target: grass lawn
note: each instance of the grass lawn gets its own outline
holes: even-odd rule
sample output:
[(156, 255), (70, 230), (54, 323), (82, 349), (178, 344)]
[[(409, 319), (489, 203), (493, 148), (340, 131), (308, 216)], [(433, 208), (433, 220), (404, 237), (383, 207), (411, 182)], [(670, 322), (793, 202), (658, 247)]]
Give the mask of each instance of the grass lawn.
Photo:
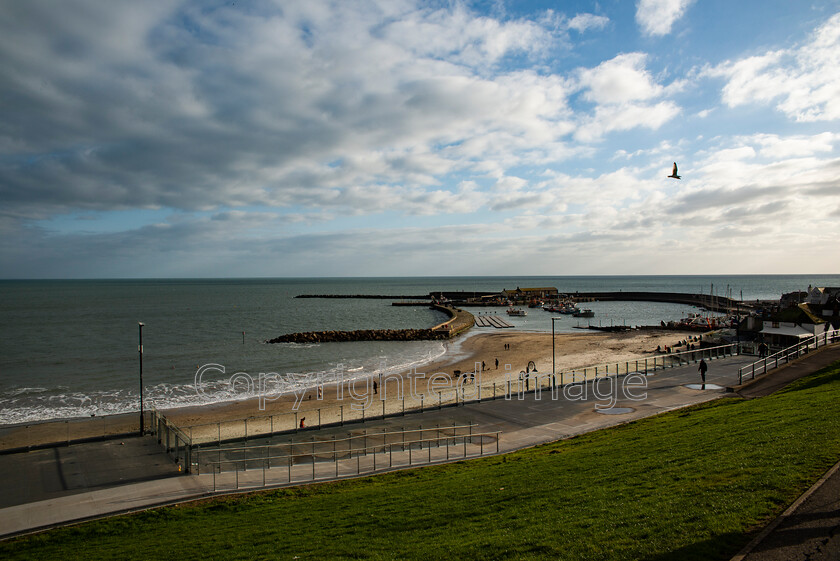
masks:
[(840, 458), (840, 362), (773, 396), (750, 401), (727, 398), (559, 442), (501, 456), (332, 483), (326, 483), (165, 508), (90, 523), (0, 543), (0, 557), (7, 559), (294, 559), (517, 559), (524, 558), (616, 560), (727, 559), (748, 541), (746, 535), (783, 510)]

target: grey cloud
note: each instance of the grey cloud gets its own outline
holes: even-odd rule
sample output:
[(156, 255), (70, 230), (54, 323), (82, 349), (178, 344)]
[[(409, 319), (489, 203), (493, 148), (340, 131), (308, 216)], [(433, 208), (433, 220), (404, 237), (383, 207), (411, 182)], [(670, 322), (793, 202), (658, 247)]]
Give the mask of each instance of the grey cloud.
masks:
[(778, 186), (770, 187), (748, 186), (736, 189), (726, 189), (722, 188), (702, 190), (691, 194), (681, 196), (667, 209), (669, 213), (683, 214), (697, 212), (705, 210), (739, 205), (758, 200), (766, 200), (786, 193), (786, 189)]
[[(517, 107), (517, 96), (541, 87), (537, 76), (527, 90), (514, 80), (483, 78), (471, 70), (436, 59), (417, 60), (375, 34), (384, 6), (368, 4), (360, 10), (341, 4), (290, 5), (281, 10), (250, 6), (245, 13), (226, 7), (212, 8), (162, 2), (136, 9), (119, 4), (65, 3), (59, 8), (35, 0), (16, 4), (6, 16), (0, 46), (5, 61), (0, 70), (1, 121), (0, 202), (34, 219), (72, 209), (98, 210), (167, 207), (190, 210), (243, 205), (317, 205), (341, 202), (341, 193), (351, 185), (430, 184), (451, 170), (476, 165), (459, 153), (439, 147), (503, 128), (510, 128), (522, 151), (545, 149), (545, 137), (529, 141), (519, 133), (522, 127), (551, 127), (553, 117), (537, 109), (516, 119), (503, 118), (506, 106)], [(476, 41), (492, 39), (481, 25), (471, 30)], [(522, 44), (507, 40), (496, 47), (518, 50)], [(423, 18), (423, 10), (410, 13), (413, 18)], [(419, 156), (422, 146), (433, 158)]]

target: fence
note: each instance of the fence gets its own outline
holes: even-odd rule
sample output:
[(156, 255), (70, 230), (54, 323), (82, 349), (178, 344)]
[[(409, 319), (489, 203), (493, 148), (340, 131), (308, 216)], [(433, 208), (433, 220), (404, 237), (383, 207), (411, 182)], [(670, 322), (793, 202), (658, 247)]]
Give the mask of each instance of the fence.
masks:
[(796, 344), (753, 363), (740, 368), (738, 373), (739, 381), (739, 385), (743, 383), (745, 375), (749, 372), (750, 380), (755, 379), (756, 375), (761, 375), (766, 373), (770, 370), (785, 364), (811, 351), (830, 344), (840, 341), (840, 330), (829, 330), (817, 335), (812, 336)]
[[(415, 412), (503, 398), (538, 388), (553, 388), (558, 384), (577, 383), (605, 376), (625, 375), (638, 372), (647, 374), (659, 370), (697, 362), (701, 358), (712, 359), (736, 353), (735, 344), (717, 347), (673, 353), (564, 371), (554, 374), (511, 372), (508, 381), (481, 384), (460, 382), (454, 387), (444, 387), (432, 394), (413, 397), (402, 392), (402, 398), (371, 401), (368, 408), (356, 403), (270, 415), (256, 416), (183, 427), (178, 427), (152, 407), (146, 412), (145, 423), (148, 432), (155, 433), (170, 455), (188, 469), (189, 451), (193, 445), (245, 440), (276, 434), (293, 433), (310, 428), (337, 426), (402, 415)], [(10, 425), (0, 428), (0, 454), (139, 434), (139, 414), (134, 413)], [(305, 416), (308, 425), (302, 428), (299, 423)], [(382, 386), (392, 383), (386, 378)]]
[[(15, 424), (0, 427), (0, 453), (13, 453), (51, 447), (118, 438), (139, 434), (140, 428), (139, 412), (119, 414)], [(149, 423), (150, 413), (145, 413), (145, 422)]]
[[(248, 417), (182, 427), (184, 438), (195, 444), (218, 444), (264, 437), (275, 434), (292, 433), (404, 415), (408, 413), (457, 406), (502, 398), (509, 399), (516, 394), (521, 395), (526, 391), (554, 388), (570, 383), (579, 383), (607, 376), (617, 376), (638, 373), (646, 375), (661, 370), (698, 362), (702, 359), (711, 360), (733, 355), (738, 352), (737, 343), (642, 358), (562, 371), (556, 374), (547, 373), (506, 371), (510, 374), (506, 381), (481, 384), (463, 381), (463, 373), (456, 386), (440, 388), (429, 396), (423, 395), (416, 396), (399, 388), (398, 397), (385, 399), (385, 387), (394, 379), (386, 377), (380, 385), (380, 394), (368, 402), (347, 404), (268, 415)], [(305, 417), (307, 424), (301, 428), (301, 421)]]
[(212, 473), (214, 491), (233, 490), (295, 484), (367, 474), (401, 468), (431, 464), (482, 456), (488, 453), (499, 453), (500, 431), (481, 433), (472, 432), (475, 425), (467, 425), (357, 434), (334, 438), (238, 447), (196, 448), (191, 471), (197, 474)]
[(168, 419), (165, 415), (154, 408), (151, 408), (150, 413), (151, 421), (148, 429), (150, 433), (157, 436), (157, 440), (163, 447), (168, 456), (177, 462), (179, 466), (179, 471), (183, 470), (189, 473), (192, 462), (192, 452), (194, 444), (191, 438), (181, 429)]

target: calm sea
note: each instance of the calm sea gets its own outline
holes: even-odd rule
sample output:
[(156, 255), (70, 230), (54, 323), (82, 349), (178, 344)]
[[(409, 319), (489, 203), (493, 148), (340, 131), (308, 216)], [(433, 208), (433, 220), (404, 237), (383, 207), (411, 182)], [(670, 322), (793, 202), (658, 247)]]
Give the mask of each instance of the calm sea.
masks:
[[(710, 293), (748, 299), (775, 299), (785, 292), (816, 286), (840, 286), (840, 276), (789, 276), (470, 277), (407, 278), (139, 280), (0, 281), (0, 424), (138, 410), (138, 322), (143, 322), (144, 365), (143, 372), (146, 398), (162, 408), (236, 399), (243, 390), (225, 383), (234, 372), (246, 372), (255, 380), (261, 372), (288, 375), (289, 384), (333, 380), (337, 376), (368, 375), (429, 361), (446, 353), (456, 355), (462, 339), (451, 342), (367, 342), (312, 345), (264, 344), (264, 340), (293, 331), (428, 327), (445, 320), (444, 315), (423, 307), (393, 307), (388, 300), (331, 299), (294, 299), (297, 293), (419, 295), (438, 290), (499, 291), (505, 288), (551, 286), (563, 291), (658, 291)], [(593, 324), (649, 325), (682, 317), (694, 310), (687, 306), (648, 303), (598, 302), (586, 305), (596, 312)], [(551, 331), (550, 314), (533, 310), (527, 317), (510, 319), (520, 330)], [(193, 387), (197, 368), (212, 363), (224, 366), (226, 374), (216, 373), (201, 398)], [(558, 331), (571, 331), (581, 320), (566, 318), (557, 322)]]

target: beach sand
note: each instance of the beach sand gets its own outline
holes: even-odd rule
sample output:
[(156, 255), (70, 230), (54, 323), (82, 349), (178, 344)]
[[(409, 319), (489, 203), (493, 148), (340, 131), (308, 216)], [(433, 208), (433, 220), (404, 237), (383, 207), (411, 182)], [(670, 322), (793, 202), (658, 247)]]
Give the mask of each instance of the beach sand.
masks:
[[(324, 385), (320, 401), (314, 388), (306, 392), (297, 412), (292, 411), (296, 397), (287, 395), (265, 404), (265, 410), (259, 410), (257, 398), (230, 403), (174, 409), (164, 412), (179, 427), (194, 427), (191, 436), (199, 442), (209, 437), (234, 437), (247, 431), (249, 436), (299, 427), (303, 417), (305, 427), (372, 417), (452, 402), (455, 398), (456, 371), (474, 373), (477, 363), (485, 363), (480, 379), (484, 396), (491, 397), (494, 382), (499, 393), (503, 391), (506, 373), (516, 378), (533, 360), (537, 372), (550, 373), (552, 369), (552, 334), (503, 331), (473, 334), (462, 341), (458, 360), (447, 356), (415, 369), (426, 377), (407, 371), (387, 378), (374, 395), (371, 378), (354, 381), (355, 400), (348, 383), (339, 391), (336, 384)], [(628, 361), (654, 354), (657, 347), (673, 346), (679, 341), (695, 337), (696, 333), (660, 330), (645, 330), (616, 333), (586, 332), (557, 334), (554, 341), (557, 372), (583, 367)], [(474, 385), (465, 385), (468, 400), (477, 397)], [(446, 375), (438, 377), (433, 387), (429, 388), (429, 379), (438, 372)], [(412, 398), (412, 379), (415, 386), (414, 395), (424, 395), (422, 400)], [(203, 431), (194, 426), (210, 422)], [(398, 386), (397, 379), (403, 380), (403, 387)], [(245, 418), (249, 418), (249, 426), (245, 426)]]
[[(504, 391), (507, 374), (515, 379), (533, 360), (537, 372), (544, 374), (552, 371), (552, 335), (548, 333), (505, 332), (473, 333), (460, 342), (459, 358), (445, 355), (436, 361), (417, 367), (415, 371), (391, 375), (380, 383), (374, 394), (372, 377), (349, 382), (340, 387), (335, 383), (323, 386), (320, 400), (316, 387), (295, 395), (270, 396), (261, 411), (258, 398), (254, 397), (238, 401), (165, 410), (166, 417), (197, 443), (229, 438), (254, 437), (267, 433), (298, 429), (303, 418), (305, 428), (397, 413), (414, 409), (433, 407), (458, 400), (478, 398), (477, 383), (466, 384), (459, 398), (456, 372), (474, 372), (477, 364), (485, 363), (480, 375), (481, 397), (486, 398)], [(679, 341), (693, 338), (697, 333), (662, 330), (636, 330), (618, 333), (583, 332), (557, 334), (554, 339), (557, 372), (597, 365), (622, 363), (654, 354), (656, 347), (674, 346)], [(38, 429), (16, 430), (12, 426), (0, 431), (0, 449), (67, 439), (68, 430), (64, 420), (56, 423), (44, 423)], [(102, 435), (104, 420), (99, 418), (86, 421), (92, 436)], [(85, 436), (85, 419), (72, 420), (72, 435), (80, 439)], [(295, 411), (294, 404), (300, 397), (299, 408)], [(429, 379), (440, 373), (431, 385)], [(124, 423), (114, 423), (115, 429)]]

